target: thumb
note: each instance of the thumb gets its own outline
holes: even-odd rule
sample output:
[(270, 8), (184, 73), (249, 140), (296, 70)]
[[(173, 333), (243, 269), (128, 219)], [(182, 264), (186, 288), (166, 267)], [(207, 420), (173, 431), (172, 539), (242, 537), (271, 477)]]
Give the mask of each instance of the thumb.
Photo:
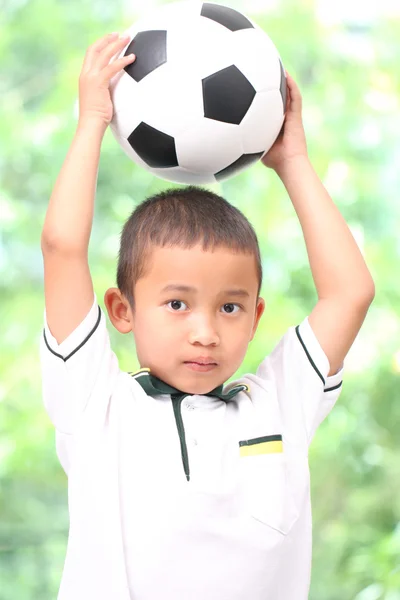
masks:
[(290, 104), (289, 109), (291, 112), (300, 113), (302, 109), (302, 98), (301, 93), (298, 86), (292, 77), (286, 71), (287, 77), (287, 82), (290, 99)]

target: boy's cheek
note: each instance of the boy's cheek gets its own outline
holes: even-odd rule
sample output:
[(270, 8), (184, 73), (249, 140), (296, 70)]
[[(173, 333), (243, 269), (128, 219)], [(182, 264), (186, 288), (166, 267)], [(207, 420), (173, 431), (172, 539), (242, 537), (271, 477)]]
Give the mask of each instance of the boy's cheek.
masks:
[(165, 311), (153, 311), (147, 315), (145, 327), (143, 329), (144, 335), (152, 338), (152, 344), (155, 346), (159, 346), (169, 341), (173, 338), (178, 336), (180, 329), (179, 324), (173, 319), (169, 318)]

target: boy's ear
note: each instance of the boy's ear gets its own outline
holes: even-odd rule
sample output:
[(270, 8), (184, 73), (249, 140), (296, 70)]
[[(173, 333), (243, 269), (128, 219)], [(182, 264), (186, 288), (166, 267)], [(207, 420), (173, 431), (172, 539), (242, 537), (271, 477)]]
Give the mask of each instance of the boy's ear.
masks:
[(250, 341), (252, 341), (256, 332), (260, 319), (265, 309), (265, 302), (263, 298), (259, 297), (257, 301), (255, 316), (252, 332), (251, 336)]
[(110, 320), (115, 328), (121, 333), (128, 333), (132, 331), (133, 317), (129, 303), (118, 288), (110, 288), (105, 292), (104, 301)]

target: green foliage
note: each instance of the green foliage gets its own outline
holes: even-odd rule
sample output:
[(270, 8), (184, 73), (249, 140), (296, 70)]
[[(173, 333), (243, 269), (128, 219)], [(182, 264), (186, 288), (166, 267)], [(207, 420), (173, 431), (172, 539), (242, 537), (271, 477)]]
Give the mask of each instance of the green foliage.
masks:
[[(275, 9), (250, 15), (269, 33), (280, 51), (286, 68), (298, 81), (303, 95), (304, 119), (311, 160), (361, 245), (376, 283), (377, 296), (346, 362), (346, 378), (339, 402), (315, 435), (310, 452), (314, 530), (314, 547), (310, 600), (400, 600), (400, 436), (400, 385), (400, 289), (397, 278), (400, 257), (398, 179), (400, 122), (398, 118), (400, 83), (396, 76), (399, 57), (400, 22), (396, 19), (356, 20), (327, 25), (318, 20), (318, 1), (282, 0)], [(38, 348), (43, 324), (43, 273), (40, 236), (48, 199), (71, 140), (76, 122), (77, 81), (86, 46), (108, 31), (123, 30), (135, 17), (122, 1), (88, 0), (55, 3), (49, 0), (7, 1), (2, 3), (0, 46), (2, 73), (0, 88), (2, 101), (0, 175), (0, 206), (2, 233), (0, 244), (2, 346), (0, 391), (0, 600), (50, 599), (56, 596), (65, 555), (68, 521), (66, 478), (55, 455), (54, 431), (42, 406)], [(277, 176), (259, 164), (236, 178), (212, 187), (245, 212), (256, 228), (263, 253), (265, 314), (240, 372), (253, 371), (289, 326), (298, 323), (311, 311), (316, 297), (300, 227), (289, 199)], [(114, 285), (118, 237), (123, 223), (138, 201), (172, 184), (156, 179), (131, 163), (107, 132), (102, 152), (90, 260), (97, 298), (102, 306), (104, 290)], [(138, 368), (132, 337), (119, 335), (110, 325), (111, 340), (124, 371)], [(249, 13), (243, 2), (232, 5)]]

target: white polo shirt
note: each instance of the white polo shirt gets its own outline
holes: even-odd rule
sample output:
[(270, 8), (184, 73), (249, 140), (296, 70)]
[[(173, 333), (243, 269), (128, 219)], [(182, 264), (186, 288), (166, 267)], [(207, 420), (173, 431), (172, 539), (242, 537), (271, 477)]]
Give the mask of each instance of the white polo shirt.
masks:
[(95, 299), (88, 316), (59, 346), (48, 328), (44, 312), (44, 331), (40, 345), (44, 404), (55, 427), (58, 457), (68, 477), (70, 527), (66, 558), (58, 600), (307, 600), (310, 580), (312, 523), (311, 518), (308, 449), (316, 429), (331, 410), (341, 391), (343, 370), (328, 378), (329, 363), (306, 318), (298, 327), (291, 327), (260, 365), (256, 374), (248, 374), (223, 388), (225, 393), (234, 388), (228, 401), (211, 395), (174, 396), (167, 393), (146, 393), (151, 376), (146, 369), (135, 375), (120, 371), (116, 355), (111, 351), (105, 316)]

